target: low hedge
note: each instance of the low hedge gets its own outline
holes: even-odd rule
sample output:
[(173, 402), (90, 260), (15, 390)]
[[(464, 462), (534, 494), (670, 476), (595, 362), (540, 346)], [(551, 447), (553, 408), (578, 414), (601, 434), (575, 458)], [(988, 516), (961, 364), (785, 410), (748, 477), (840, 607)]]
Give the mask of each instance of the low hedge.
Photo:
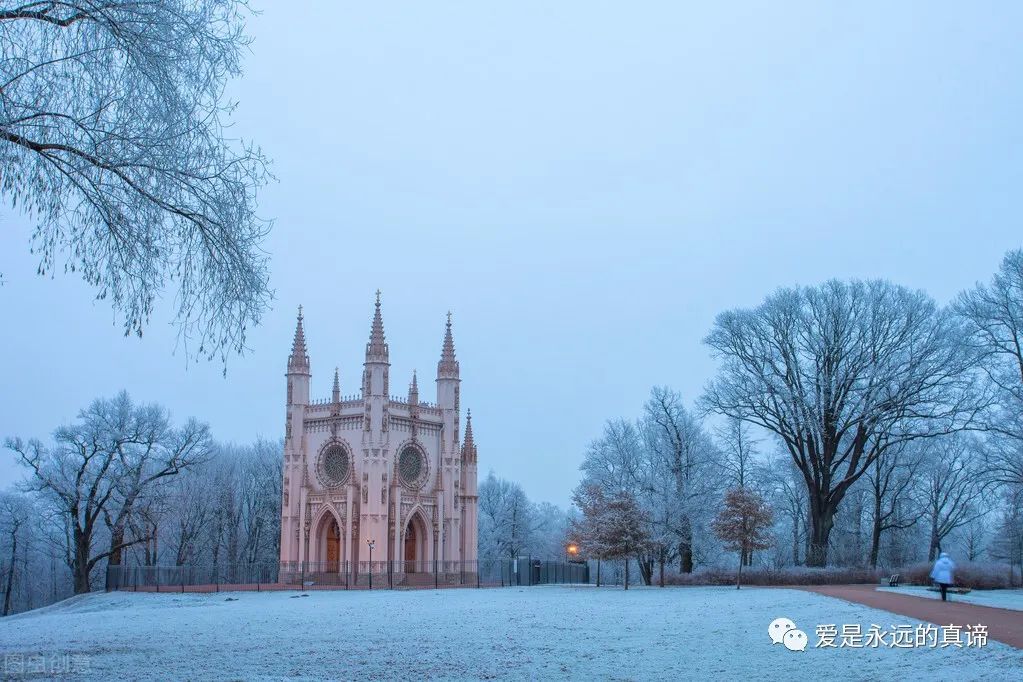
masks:
[[(824, 568), (792, 567), (783, 569), (755, 568), (742, 569), (742, 584), (758, 586), (808, 585), (876, 583), (882, 578), (882, 572), (874, 569), (853, 567), (847, 568), (832, 567)], [(701, 569), (689, 574), (676, 574), (665, 577), (665, 583), (673, 585), (734, 585), (736, 581), (736, 570), (717, 567), (710, 567)]]
[[(1008, 565), (998, 564), (962, 561), (957, 563), (954, 576), (956, 585), (976, 589), (999, 589), (1012, 587)], [(895, 572), (900, 573), (903, 584), (930, 586), (932, 582), (930, 575), (933, 564), (929, 562), (921, 562), (904, 567)]]

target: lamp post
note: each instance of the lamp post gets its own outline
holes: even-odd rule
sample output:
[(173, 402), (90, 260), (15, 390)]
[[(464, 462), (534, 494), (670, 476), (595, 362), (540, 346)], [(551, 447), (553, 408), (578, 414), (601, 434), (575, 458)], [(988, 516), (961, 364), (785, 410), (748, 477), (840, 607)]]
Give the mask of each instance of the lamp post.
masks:
[[(569, 543), (566, 548), (567, 556), (566, 570), (570, 572), (572, 571), (571, 563), (577, 557), (578, 553), (578, 545), (575, 543)], [(570, 581), (572, 576), (569, 576)]]
[(369, 551), (369, 589), (372, 590), (372, 553), (375, 543), (372, 539), (367, 539), (367, 543)]

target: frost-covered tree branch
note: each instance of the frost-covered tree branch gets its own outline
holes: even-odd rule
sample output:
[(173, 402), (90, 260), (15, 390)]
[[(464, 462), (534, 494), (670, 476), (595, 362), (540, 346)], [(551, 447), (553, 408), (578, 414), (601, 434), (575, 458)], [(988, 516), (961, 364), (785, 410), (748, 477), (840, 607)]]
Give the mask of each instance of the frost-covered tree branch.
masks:
[(33, 250), (40, 258), (38, 273), (77, 272), (122, 314), (124, 333), (141, 335), (166, 287), (175, 287), (174, 318), (188, 356), (219, 358), (244, 350), (247, 326), (257, 324), (269, 301), (267, 255), (260, 249), (270, 224), (256, 215), (256, 190), (270, 178), (266, 160), (258, 148), (227, 136), (231, 104), (224, 100), (225, 82), (239, 74), (241, 53), (249, 43), (242, 30), (247, 3), (243, 0), (82, 0), (78, 2), (0, 3), (0, 193), (34, 220)]
[(961, 324), (924, 294), (882, 281), (862, 282), (832, 281), (820, 286), (780, 290), (755, 309), (729, 311), (719, 315), (706, 341), (722, 364), (719, 372), (703, 400), (708, 410), (758, 426), (777, 435), (802, 473), (808, 490), (811, 531), (809, 566), (826, 566), (829, 538), (838, 505), (855, 482), (890, 449), (914, 440), (951, 433), (973, 425), (987, 404), (975, 375), (976, 354), (963, 346)]
[(990, 284), (980, 284), (960, 296), (954, 309), (965, 320), (969, 333), (968, 338), (982, 357), (982, 365), (992, 385), (996, 388), (997, 400), (989, 413), (986, 426), (992, 435), (987, 452), (988, 463), (993, 473), (1001, 482), (1016, 486), (1023, 485), (1023, 249), (1007, 253)]

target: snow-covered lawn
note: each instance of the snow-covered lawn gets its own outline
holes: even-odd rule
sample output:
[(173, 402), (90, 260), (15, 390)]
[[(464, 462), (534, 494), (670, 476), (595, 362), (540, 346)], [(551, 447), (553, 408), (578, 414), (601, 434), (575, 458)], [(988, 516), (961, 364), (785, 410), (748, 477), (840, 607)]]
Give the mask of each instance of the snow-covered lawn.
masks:
[[(953, 601), (959, 601), (984, 606), (1023, 611), (1023, 590), (1018, 589), (1002, 590), (975, 590), (963, 595), (949, 593), (948, 598)], [(888, 587), (882, 587), (881, 590), (935, 599), (940, 599), (940, 593), (920, 586), (907, 586), (898, 588)]]
[[(547, 586), (543, 587), (438, 591), (310, 592), (307, 598), (288, 592), (193, 595), (122, 593), (86, 595), (45, 609), (0, 620), (0, 654), (8, 666), (38, 654), (65, 661), (72, 655), (80, 677), (100, 679), (322, 679), (621, 679), (767, 679), (781, 681), (808, 679), (1023, 679), (1023, 652), (992, 641), (985, 648), (909, 649), (871, 648), (815, 649), (817, 624), (876, 623), (883, 628), (914, 622), (900, 616), (797, 590), (711, 587), (628, 590)], [(768, 624), (777, 617), (789, 617), (810, 636), (806, 652), (794, 652), (770, 643)]]

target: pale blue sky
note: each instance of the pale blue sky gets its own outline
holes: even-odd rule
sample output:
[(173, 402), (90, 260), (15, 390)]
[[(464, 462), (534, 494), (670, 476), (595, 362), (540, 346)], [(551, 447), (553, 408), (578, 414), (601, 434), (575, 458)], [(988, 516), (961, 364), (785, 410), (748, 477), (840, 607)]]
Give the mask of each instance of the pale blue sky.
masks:
[[(413, 368), (419, 369), (424, 399), (431, 400), (446, 311), (451, 308), (463, 382), (463, 406), (472, 407), (482, 469), (520, 481), (532, 498), (567, 504), (583, 452), (608, 416), (636, 416), (652, 384), (669, 384), (694, 400), (715, 369), (701, 341), (718, 311), (755, 304), (779, 285), (818, 282), (830, 277), (883, 277), (931, 292), (940, 302), (994, 271), (1004, 251), (1021, 246), (1023, 5), (1016, 3), (686, 3), (432, 3), (253, 2), (265, 12), (251, 21), (252, 52), (231, 92), (238, 102), (236, 133), (256, 140), (273, 159), (278, 182), (262, 192), (261, 211), (277, 223), (267, 247), (273, 258), (274, 309), (251, 335), (251, 353), (231, 360), (225, 379), (218, 364), (187, 365), (163, 316), (143, 339), (123, 338), (109, 308), (75, 277), (37, 278), (28, 246), (29, 224), (6, 207), (0, 211), (0, 305), (3, 389), (0, 393), (0, 435), (43, 436), (91, 400), (126, 387), (137, 399), (161, 401), (179, 418), (195, 414), (227, 441), (282, 435), (285, 393), (283, 376), (298, 303), (305, 304), (315, 396), (329, 397), (333, 366), (340, 365), (344, 393), (356, 393), (375, 291), (379, 286), (392, 362), (392, 393), (402, 393)], [(0, 459), (0, 485), (17, 474), (5, 454)]]

